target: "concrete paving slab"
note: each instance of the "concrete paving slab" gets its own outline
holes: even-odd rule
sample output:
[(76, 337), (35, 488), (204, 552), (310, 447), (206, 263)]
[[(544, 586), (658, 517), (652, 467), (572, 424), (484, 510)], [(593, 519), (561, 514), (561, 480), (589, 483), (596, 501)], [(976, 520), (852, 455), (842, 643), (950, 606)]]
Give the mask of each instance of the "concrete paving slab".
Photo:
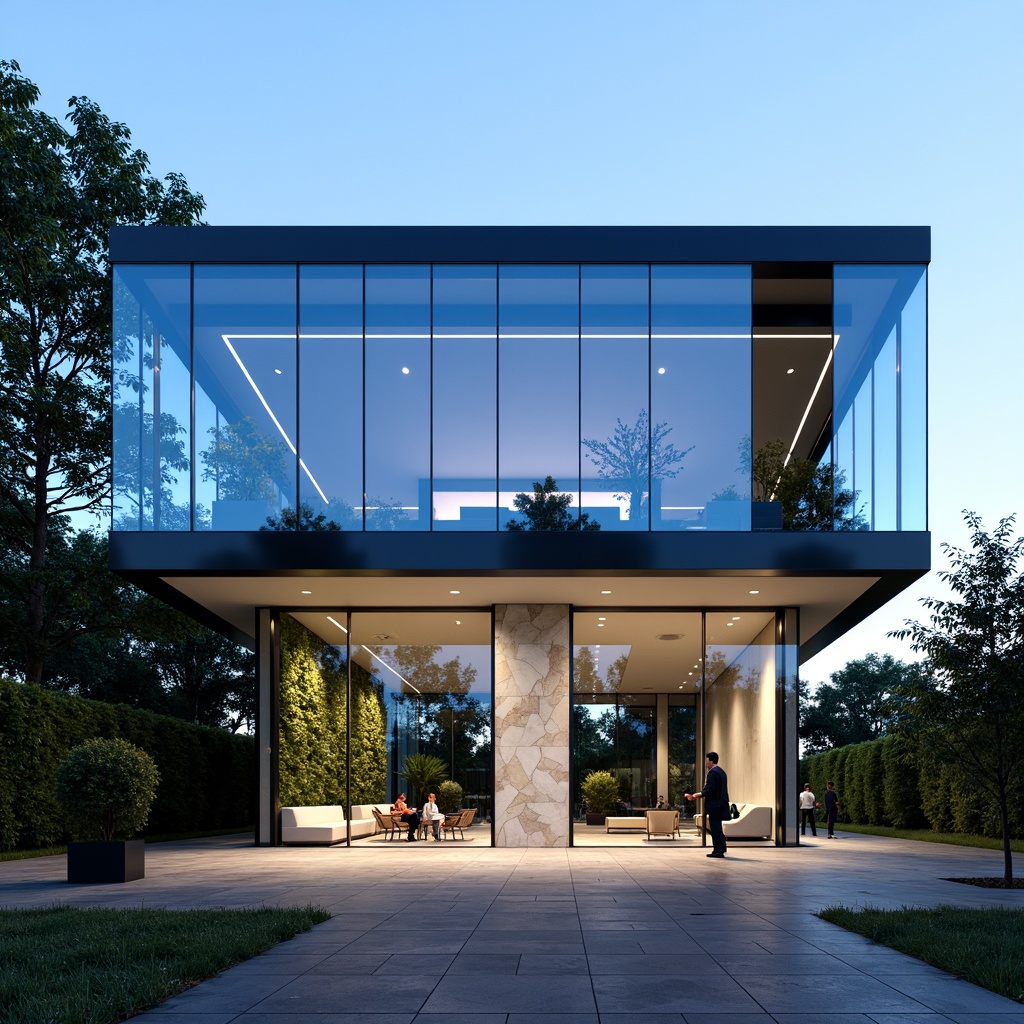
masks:
[(334, 918), (134, 1019), (145, 1024), (633, 1024), (1003, 1024), (1024, 1024), (1023, 1007), (814, 917), (814, 912), (829, 905), (891, 907), (911, 906), (1024, 907), (1024, 892), (972, 888), (944, 880), (952, 876), (1001, 873), (1001, 853), (852, 835), (844, 842), (791, 848), (743, 847), (721, 862), (707, 862), (700, 849), (678, 844), (515, 850), (492, 849), (481, 844), (438, 844), (436, 860), (415, 843), (384, 851), (381, 843), (343, 848), (256, 848), (246, 836), (148, 846), (147, 878), (123, 885), (82, 886), (66, 884), (64, 857), (0, 863), (0, 906), (168, 907), (324, 906)]

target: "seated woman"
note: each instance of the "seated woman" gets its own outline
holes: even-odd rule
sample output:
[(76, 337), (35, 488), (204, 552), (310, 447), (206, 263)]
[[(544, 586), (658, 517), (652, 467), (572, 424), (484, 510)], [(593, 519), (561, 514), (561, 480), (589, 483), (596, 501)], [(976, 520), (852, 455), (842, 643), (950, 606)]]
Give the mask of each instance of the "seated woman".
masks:
[(393, 816), (400, 817), (402, 821), (408, 823), (408, 830), (407, 841), (412, 842), (417, 841), (416, 833), (420, 825), (421, 815), (413, 808), (408, 807), (405, 794), (401, 792), (392, 808)]

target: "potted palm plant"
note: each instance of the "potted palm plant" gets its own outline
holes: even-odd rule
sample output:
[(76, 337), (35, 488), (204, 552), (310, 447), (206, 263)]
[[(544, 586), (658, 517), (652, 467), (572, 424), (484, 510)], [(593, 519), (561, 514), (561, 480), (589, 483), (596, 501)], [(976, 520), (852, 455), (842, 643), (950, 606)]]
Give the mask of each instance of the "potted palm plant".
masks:
[(586, 806), (586, 825), (604, 825), (606, 816), (616, 807), (619, 798), (619, 784), (610, 771), (590, 771), (582, 782), (581, 790)]
[(159, 780), (159, 774), (152, 758), (144, 751), (121, 739), (93, 739), (76, 747), (58, 764), (55, 775), (55, 794), (73, 833), (82, 840), (68, 843), (67, 879), (74, 883), (124, 882), (144, 877), (144, 840), (129, 838), (146, 824)]
[(414, 754), (406, 757), (403, 766), (404, 770), (398, 773), (405, 780), (417, 806), (421, 806), (429, 793), (437, 790), (442, 781), (448, 777), (447, 767), (442, 760), (432, 755), (422, 754)]

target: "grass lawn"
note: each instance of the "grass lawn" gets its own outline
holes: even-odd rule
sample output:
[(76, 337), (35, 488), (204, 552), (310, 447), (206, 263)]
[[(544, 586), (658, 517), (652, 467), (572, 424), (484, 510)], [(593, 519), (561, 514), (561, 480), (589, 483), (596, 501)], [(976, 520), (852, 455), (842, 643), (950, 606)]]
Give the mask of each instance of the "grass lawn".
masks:
[(825, 908), (819, 916), (882, 944), (915, 957), (947, 972), (1019, 1002), (1024, 1002), (1024, 910), (996, 908), (970, 909), (942, 906), (932, 909), (879, 910), (871, 908), (852, 910), (842, 907)]
[(233, 910), (201, 910), (87, 909), (55, 907), (38, 910), (0, 910), (0, 1018), (6, 1024), (114, 1024), (154, 1005), (331, 917), (321, 908)]
[[(924, 829), (915, 830), (894, 828), (885, 826), (856, 825), (837, 822), (836, 829), (840, 831), (935, 843), (1001, 851), (1003, 847), (1001, 839), (960, 833), (945, 833)], [(1011, 851), (1015, 853), (1024, 853), (1024, 840), (1015, 840), (1011, 839)], [(825, 827), (819, 822), (819, 829)]]

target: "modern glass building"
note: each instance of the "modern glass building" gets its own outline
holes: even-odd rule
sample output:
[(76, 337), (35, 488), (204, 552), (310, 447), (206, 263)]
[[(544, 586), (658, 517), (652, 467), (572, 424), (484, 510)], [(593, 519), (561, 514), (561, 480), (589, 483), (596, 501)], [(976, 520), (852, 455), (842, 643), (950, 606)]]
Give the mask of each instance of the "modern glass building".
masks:
[(570, 844), (582, 774), (597, 766), (617, 774), (623, 802), (642, 807), (698, 786), (705, 750), (719, 750), (734, 800), (770, 806), (776, 843), (796, 843), (798, 666), (929, 569), (926, 464), (926, 228), (217, 228), (117, 228), (110, 234), (114, 267), (112, 568), (258, 653), (259, 843), (278, 843), (280, 805), (389, 802), (404, 783), (405, 758), (420, 752), (440, 757), (501, 846)]

